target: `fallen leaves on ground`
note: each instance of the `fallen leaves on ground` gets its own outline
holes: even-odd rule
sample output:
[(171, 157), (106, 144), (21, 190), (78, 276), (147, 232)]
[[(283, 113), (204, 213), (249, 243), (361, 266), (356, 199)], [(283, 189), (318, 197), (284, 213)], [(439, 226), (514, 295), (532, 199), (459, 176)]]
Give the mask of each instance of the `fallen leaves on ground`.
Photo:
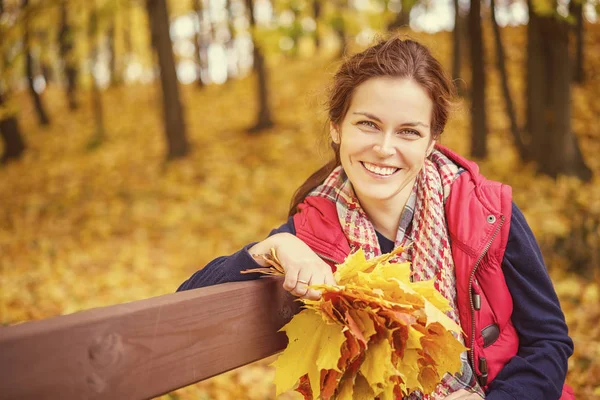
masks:
[[(67, 110), (63, 89), (51, 85), (44, 95), (49, 113), (55, 117), (49, 128), (38, 128), (31, 101), (26, 92), (14, 96), (20, 110), (18, 118), (29, 148), (23, 159), (0, 169), (0, 320), (4, 325), (49, 317), (173, 292), (181, 282), (216, 256), (230, 254), (249, 242), (259, 240), (286, 220), (287, 206), (295, 189), (329, 157), (323, 138), (327, 135), (322, 105), (324, 90), (337, 63), (318, 57), (270, 64), (273, 109), (277, 125), (270, 130), (255, 136), (245, 132), (255, 119), (254, 84), (252, 77), (199, 90), (193, 85), (182, 87), (188, 132), (194, 150), (188, 158), (165, 164), (159, 85), (116, 87), (103, 92), (107, 137), (101, 146), (92, 151), (86, 149), (94, 127), (88, 92), (80, 91), (81, 109), (73, 114)], [(487, 48), (489, 139), (490, 159), (479, 163), (486, 176), (511, 184), (516, 204), (523, 210), (543, 250), (575, 343), (575, 355), (570, 359), (568, 381), (581, 399), (600, 399), (600, 332), (598, 302), (599, 279), (590, 272), (600, 264), (600, 240), (597, 228), (600, 214), (600, 131), (598, 123), (600, 80), (600, 52), (586, 52), (587, 84), (573, 87), (573, 126), (578, 135), (585, 160), (596, 175), (588, 185), (571, 178), (551, 179), (535, 175), (533, 166), (520, 164), (513, 148), (501, 95), (500, 82), (493, 66), (493, 46)], [(275, 397), (270, 358), (171, 393), (163, 398), (194, 399), (262, 399)], [(511, 87), (516, 107), (523, 111), (522, 80), (525, 28), (504, 28)], [(468, 107), (466, 103), (454, 113), (441, 139), (444, 144), (466, 155), (470, 144)], [(430, 46), (446, 66), (450, 66), (451, 35), (445, 32), (432, 36), (410, 33)], [(600, 42), (599, 24), (586, 25), (587, 49)], [(581, 266), (582, 277), (567, 271)], [(299, 394), (287, 393), (281, 398), (298, 398)]]

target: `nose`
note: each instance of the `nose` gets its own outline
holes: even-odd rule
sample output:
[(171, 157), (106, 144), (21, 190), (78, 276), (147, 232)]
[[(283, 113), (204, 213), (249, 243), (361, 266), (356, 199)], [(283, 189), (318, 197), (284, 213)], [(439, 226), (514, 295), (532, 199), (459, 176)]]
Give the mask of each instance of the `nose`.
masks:
[(391, 134), (385, 133), (380, 137), (378, 142), (373, 147), (374, 151), (383, 158), (388, 157), (393, 155), (395, 151), (393, 147)]

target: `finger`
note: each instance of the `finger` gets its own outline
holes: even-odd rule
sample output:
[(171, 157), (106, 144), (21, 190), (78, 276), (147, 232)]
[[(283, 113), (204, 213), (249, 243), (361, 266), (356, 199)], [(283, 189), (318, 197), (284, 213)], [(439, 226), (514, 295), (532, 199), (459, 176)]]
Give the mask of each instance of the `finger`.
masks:
[(283, 286), (284, 289), (290, 292), (294, 290), (297, 284), (298, 278), (299, 270), (295, 269), (287, 269), (286, 272), (284, 281)]
[(324, 283), (331, 286), (337, 286), (337, 283), (332, 273), (330, 272), (329, 272), (325, 274), (325, 281)]
[[(312, 276), (310, 281), (310, 285), (322, 285), (325, 281), (325, 276), (324, 274), (319, 272), (315, 272)], [(322, 294), (321, 291), (317, 289), (309, 288), (307, 292), (303, 297), (312, 300), (316, 300), (320, 299)]]
[(311, 271), (302, 268), (299, 272), (296, 285), (292, 293), (295, 295), (300, 297), (305, 296), (308, 291), (308, 286), (312, 283)]
[(320, 290), (313, 289), (309, 289), (305, 295), (302, 297), (311, 300), (318, 300), (321, 298), (322, 294)]

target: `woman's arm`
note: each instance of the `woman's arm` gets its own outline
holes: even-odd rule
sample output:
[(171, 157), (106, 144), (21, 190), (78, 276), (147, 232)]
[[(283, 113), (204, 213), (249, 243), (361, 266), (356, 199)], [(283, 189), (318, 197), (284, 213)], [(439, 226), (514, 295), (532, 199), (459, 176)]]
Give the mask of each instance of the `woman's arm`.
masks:
[(181, 291), (204, 287), (229, 282), (243, 281), (257, 279), (262, 275), (258, 273), (241, 274), (241, 271), (252, 268), (257, 268), (263, 266), (252, 257), (250, 250), (251, 248), (260, 244), (258, 248), (252, 249), (252, 253), (268, 253), (270, 247), (275, 247), (269, 242), (273, 241), (272, 237), (277, 234), (284, 233), (295, 235), (295, 230), (292, 217), (290, 217), (286, 223), (271, 231), (266, 239), (258, 243), (251, 243), (232, 255), (219, 257), (211, 261), (203, 268), (196, 272), (176, 290)]
[(262, 261), (257, 261), (251, 255), (268, 253), (273, 247), (285, 271), (285, 277), (283, 287), (294, 295), (316, 300), (322, 295), (318, 290), (308, 288), (309, 285), (336, 284), (331, 268), (300, 239), (295, 236), (295, 230), (292, 216), (287, 223), (272, 231), (266, 239), (257, 243), (251, 243), (232, 255), (217, 258), (196, 273), (179, 287), (178, 291), (193, 289), (229, 282), (250, 280), (258, 278), (262, 275), (258, 273), (248, 274), (241, 274), (242, 271), (247, 269), (268, 266)]
[(513, 308), (512, 321), (519, 335), (519, 353), (508, 362), (490, 385), (486, 398), (494, 400), (511, 399), (551, 400), (560, 398), (567, 371), (567, 361), (573, 352), (573, 343), (568, 334), (568, 329), (555, 291), (547, 271), (538, 245), (522, 213), (513, 202), (510, 232), (503, 264), (503, 269), (507, 285), (513, 298)]

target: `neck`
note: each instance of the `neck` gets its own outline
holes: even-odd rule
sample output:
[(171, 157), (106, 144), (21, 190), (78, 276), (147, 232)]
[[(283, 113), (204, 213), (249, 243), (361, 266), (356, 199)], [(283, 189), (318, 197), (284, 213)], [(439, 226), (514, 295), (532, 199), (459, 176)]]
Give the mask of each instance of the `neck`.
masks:
[(409, 196), (412, 191), (415, 179), (413, 179), (396, 195), (392, 198), (383, 200), (369, 199), (359, 199), (361, 206), (369, 218), (375, 229), (381, 234), (390, 240), (395, 241), (400, 223), (401, 216)]

